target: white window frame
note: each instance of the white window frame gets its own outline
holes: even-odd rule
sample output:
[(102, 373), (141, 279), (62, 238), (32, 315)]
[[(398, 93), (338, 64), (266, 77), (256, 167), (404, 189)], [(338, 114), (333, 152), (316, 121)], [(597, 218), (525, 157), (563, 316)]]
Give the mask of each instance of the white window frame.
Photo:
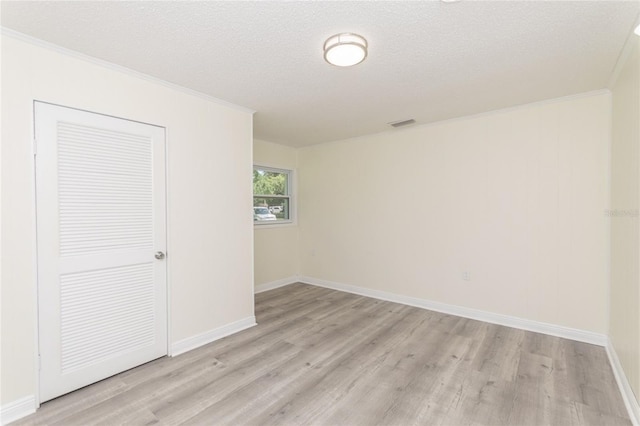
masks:
[(290, 169), (270, 167), (271, 166), (263, 166), (255, 163), (252, 170), (260, 170), (277, 173), (285, 174), (287, 177), (287, 182), (288, 194), (281, 196), (277, 196), (266, 194), (253, 194), (253, 187), (252, 190), (252, 206), (254, 198), (288, 198), (289, 202), (289, 219), (281, 219), (274, 221), (254, 221), (254, 227), (265, 228), (287, 226), (295, 225), (296, 221), (295, 187), (294, 170)]

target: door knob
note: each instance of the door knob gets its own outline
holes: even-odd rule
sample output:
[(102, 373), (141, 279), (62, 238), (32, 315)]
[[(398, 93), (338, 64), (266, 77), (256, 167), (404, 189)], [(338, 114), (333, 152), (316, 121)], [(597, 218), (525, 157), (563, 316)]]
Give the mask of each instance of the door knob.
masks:
[(165, 258), (165, 254), (163, 252), (159, 251), (155, 253), (155, 258), (161, 260)]

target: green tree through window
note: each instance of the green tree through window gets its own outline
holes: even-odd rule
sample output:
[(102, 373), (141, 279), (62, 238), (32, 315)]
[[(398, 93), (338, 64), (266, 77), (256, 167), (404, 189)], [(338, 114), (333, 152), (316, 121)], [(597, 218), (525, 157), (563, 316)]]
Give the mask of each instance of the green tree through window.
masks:
[(253, 189), (254, 195), (287, 195), (287, 175), (282, 173), (261, 170), (259, 169), (254, 169), (253, 174)]

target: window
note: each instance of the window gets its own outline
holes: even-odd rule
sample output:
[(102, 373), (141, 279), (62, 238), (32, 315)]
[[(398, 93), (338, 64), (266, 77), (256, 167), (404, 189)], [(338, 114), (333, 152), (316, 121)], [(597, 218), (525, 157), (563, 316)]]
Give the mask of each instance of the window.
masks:
[(292, 180), (292, 171), (288, 170), (276, 169), (258, 166), (254, 166), (253, 173), (253, 212), (254, 224), (272, 224), (280, 222), (292, 222), (291, 184)]

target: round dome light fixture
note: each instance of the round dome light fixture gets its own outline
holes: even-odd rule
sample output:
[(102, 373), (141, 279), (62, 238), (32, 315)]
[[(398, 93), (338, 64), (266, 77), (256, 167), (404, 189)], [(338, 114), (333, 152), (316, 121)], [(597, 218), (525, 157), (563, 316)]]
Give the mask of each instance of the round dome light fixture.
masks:
[(367, 57), (368, 51), (368, 45), (366, 39), (359, 35), (351, 33), (341, 33), (329, 37), (324, 44), (324, 59), (330, 64), (341, 67), (349, 67), (360, 63)]

